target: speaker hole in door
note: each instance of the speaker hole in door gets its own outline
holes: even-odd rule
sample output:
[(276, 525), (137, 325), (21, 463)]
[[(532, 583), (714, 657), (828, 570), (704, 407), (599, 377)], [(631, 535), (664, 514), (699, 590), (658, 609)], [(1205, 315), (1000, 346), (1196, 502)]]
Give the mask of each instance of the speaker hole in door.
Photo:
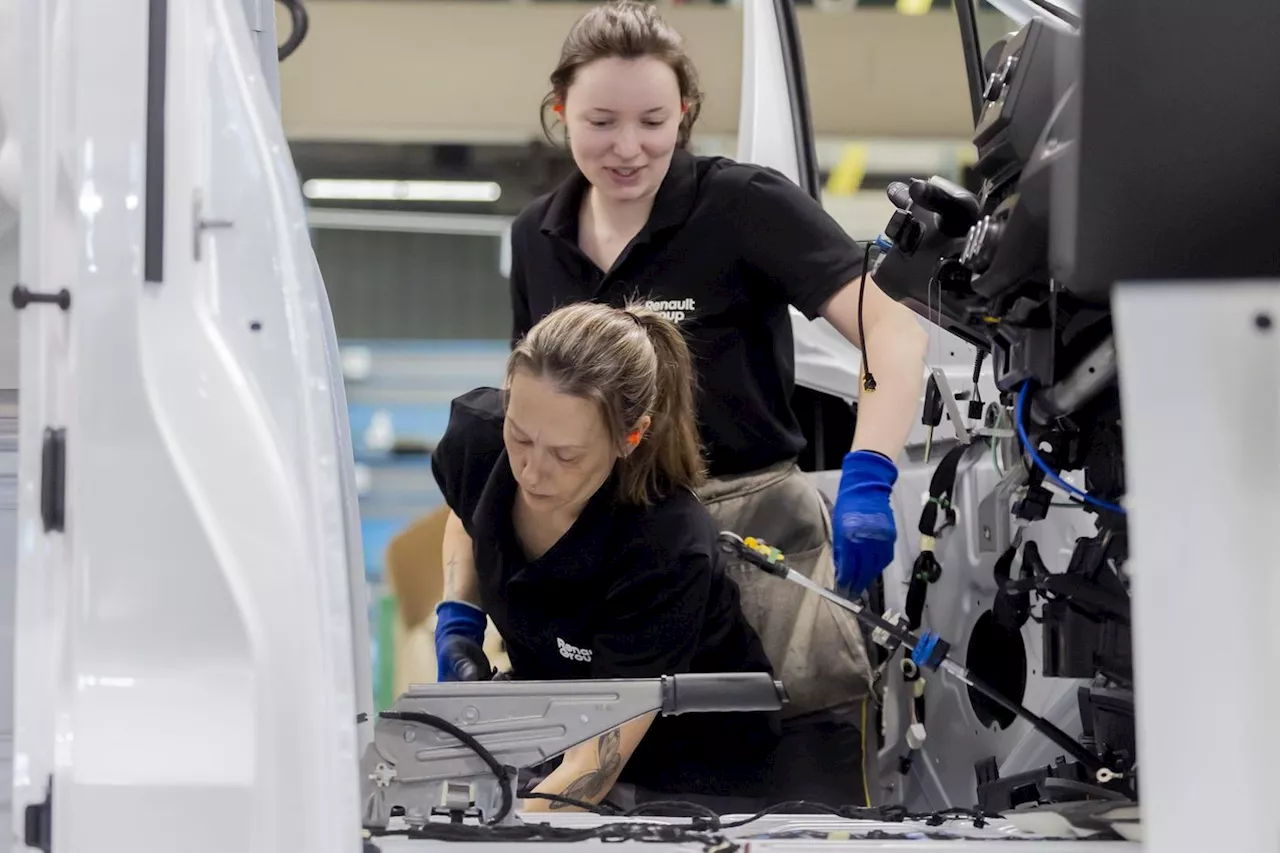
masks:
[[(966, 653), (967, 668), (979, 679), (992, 687), (1012, 702), (1021, 704), (1025, 695), (1027, 666), (1026, 651), (1021, 633), (1002, 626), (989, 609), (980, 616), (971, 634)], [(988, 728), (995, 726), (1005, 730), (1017, 719), (1016, 714), (969, 686), (968, 693), (971, 705), (979, 722)]]

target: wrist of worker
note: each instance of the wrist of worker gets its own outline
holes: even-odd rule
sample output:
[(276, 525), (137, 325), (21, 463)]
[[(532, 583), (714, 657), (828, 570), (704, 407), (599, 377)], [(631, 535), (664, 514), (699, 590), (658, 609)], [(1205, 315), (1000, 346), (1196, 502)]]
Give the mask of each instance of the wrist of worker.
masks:
[(846, 463), (852, 457), (856, 459), (862, 458), (866, 456), (883, 461), (896, 466), (892, 458), (888, 453), (868, 447), (859, 447), (855, 446), (846, 454), (845, 459)]
[(482, 644), (487, 625), (487, 617), (483, 609), (475, 603), (451, 599), (440, 602), (435, 608), (436, 618), (436, 637), (452, 634), (462, 635)]
[(442, 608), (447, 608), (451, 609), (455, 605), (470, 609), (482, 614), (484, 613), (483, 609), (479, 603), (470, 601), (457, 597), (447, 598), (439, 602), (435, 607), (438, 614)]
[(896, 482), (899, 473), (896, 464), (887, 454), (868, 448), (858, 448), (847, 453), (842, 464), (842, 480), (849, 479), (863, 481), (879, 482), (891, 486)]

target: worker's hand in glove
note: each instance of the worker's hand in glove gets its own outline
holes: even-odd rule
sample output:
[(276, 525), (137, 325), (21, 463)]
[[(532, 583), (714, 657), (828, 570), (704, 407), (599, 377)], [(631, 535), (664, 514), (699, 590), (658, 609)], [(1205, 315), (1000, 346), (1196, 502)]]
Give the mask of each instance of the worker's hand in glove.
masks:
[(483, 650), (484, 635), (487, 622), (484, 612), (474, 605), (459, 601), (443, 601), (436, 608), (437, 621), (435, 633), (435, 643), (437, 659), (437, 682), (489, 680), (492, 673), (492, 667)]
[(840, 484), (833, 510), (833, 550), (837, 588), (852, 596), (860, 595), (892, 561), (896, 536), (896, 528), (890, 501), (893, 486), (898, 476), (897, 468), (889, 458), (875, 451), (859, 450), (848, 453), (844, 460)]

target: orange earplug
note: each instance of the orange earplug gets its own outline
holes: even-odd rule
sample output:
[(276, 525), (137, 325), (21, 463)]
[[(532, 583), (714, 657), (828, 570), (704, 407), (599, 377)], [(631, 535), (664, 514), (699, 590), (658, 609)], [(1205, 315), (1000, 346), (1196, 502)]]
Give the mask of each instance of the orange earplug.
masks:
[(641, 432), (637, 430), (629, 434), (626, 440), (629, 445), (636, 446), (640, 442), (641, 436)]

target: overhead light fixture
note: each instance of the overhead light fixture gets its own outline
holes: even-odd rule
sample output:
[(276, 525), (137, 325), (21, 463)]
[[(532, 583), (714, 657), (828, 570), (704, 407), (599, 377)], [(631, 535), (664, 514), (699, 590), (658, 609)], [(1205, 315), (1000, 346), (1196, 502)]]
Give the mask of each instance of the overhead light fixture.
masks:
[(306, 198), (320, 200), (453, 202), (496, 202), (501, 196), (501, 188), (496, 182), (467, 181), (393, 180), (341, 179), (309, 179), (303, 185), (303, 192)]
[[(933, 0), (897, 0), (896, 4), (896, 8), (899, 13), (906, 15), (917, 16), (927, 14), (931, 9), (933, 4)], [(968, 2), (968, 0), (957, 0), (960, 2)]]

